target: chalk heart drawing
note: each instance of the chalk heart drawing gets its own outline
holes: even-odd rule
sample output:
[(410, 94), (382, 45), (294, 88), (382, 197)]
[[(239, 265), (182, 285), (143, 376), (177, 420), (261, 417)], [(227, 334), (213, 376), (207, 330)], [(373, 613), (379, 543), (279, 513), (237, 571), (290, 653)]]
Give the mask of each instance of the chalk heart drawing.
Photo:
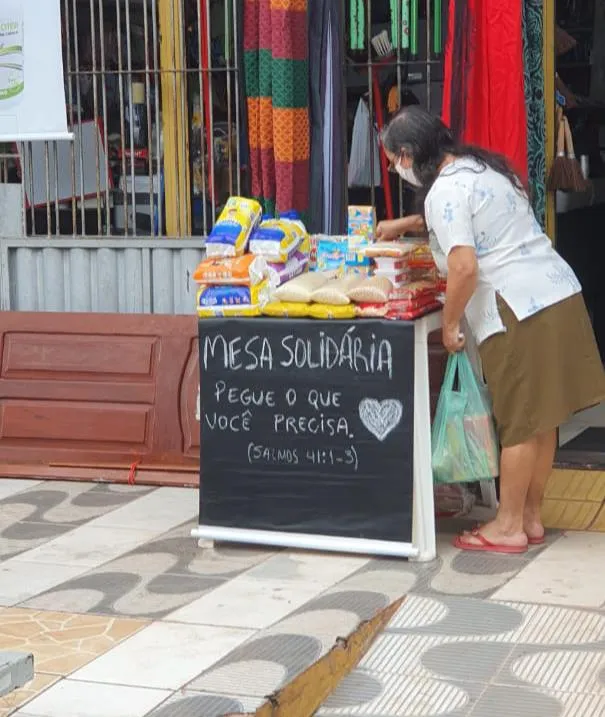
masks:
[(386, 399), (381, 402), (375, 399), (365, 398), (359, 403), (359, 415), (363, 424), (369, 432), (373, 434), (379, 441), (384, 441), (389, 434), (397, 427), (401, 420), (403, 412), (403, 407), (401, 402), (395, 399)]

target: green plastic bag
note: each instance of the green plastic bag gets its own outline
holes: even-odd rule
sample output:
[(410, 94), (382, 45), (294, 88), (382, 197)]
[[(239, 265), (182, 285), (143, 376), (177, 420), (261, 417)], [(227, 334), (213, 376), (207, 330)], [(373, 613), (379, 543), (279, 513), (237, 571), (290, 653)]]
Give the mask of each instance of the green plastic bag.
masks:
[(466, 354), (462, 351), (449, 357), (432, 430), (432, 464), (434, 481), (439, 484), (487, 480), (496, 477), (499, 472), (499, 447), (492, 415), (490, 399), (485, 384), (478, 379)]

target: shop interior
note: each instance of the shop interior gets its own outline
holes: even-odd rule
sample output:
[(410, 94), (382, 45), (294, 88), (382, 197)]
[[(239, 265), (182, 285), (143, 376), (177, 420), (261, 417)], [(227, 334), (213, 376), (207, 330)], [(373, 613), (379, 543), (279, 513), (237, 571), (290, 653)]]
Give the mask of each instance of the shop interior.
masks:
[[(563, 108), (571, 129), (575, 154), (587, 180), (585, 187), (578, 187), (579, 191), (557, 191), (556, 196), (556, 235), (557, 249), (573, 268), (581, 281), (602, 358), (605, 362), (605, 288), (601, 270), (605, 260), (605, 242), (603, 238), (605, 223), (605, 42), (605, 4), (596, 0), (557, 0), (555, 54), (557, 103)], [(578, 414), (559, 431), (559, 460), (563, 463), (582, 465), (605, 465), (605, 403)]]
[[(10, 181), (23, 182), (26, 235), (172, 236), (166, 221), (164, 164), (167, 158), (166, 121), (168, 112), (187, 166), (179, 173), (178, 199), (191, 205), (186, 230), (180, 226), (176, 235), (206, 235), (229, 195), (249, 192), (250, 180), (247, 159), (246, 99), (242, 68), (243, 23), (236, 16), (241, 0), (179, 0), (171, 3), (160, 0), (78, 0), (62, 4), (65, 87), (69, 122), (76, 136), (73, 148), (67, 143), (42, 143), (12, 148), (16, 158), (2, 166)], [(344, 39), (348, 177), (347, 181), (348, 203), (377, 206), (378, 219), (399, 216), (414, 210), (414, 195), (379, 159), (378, 131), (401, 105), (418, 103), (440, 113), (447, 3), (437, 0), (346, 0)], [(174, 54), (183, 56), (172, 73), (162, 65), (162, 7), (174, 8)], [(163, 101), (168, 87), (181, 101), (174, 106)], [(207, 27), (210, 43), (204, 42)]]

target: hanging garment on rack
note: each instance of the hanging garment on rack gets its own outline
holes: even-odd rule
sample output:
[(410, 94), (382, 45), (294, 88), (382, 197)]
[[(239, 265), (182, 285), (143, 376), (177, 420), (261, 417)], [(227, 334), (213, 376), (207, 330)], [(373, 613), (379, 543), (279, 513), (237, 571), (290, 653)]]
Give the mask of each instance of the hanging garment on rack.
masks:
[(448, 33), (444, 63), (443, 121), (451, 127), (458, 139), (466, 143), (478, 145), (504, 155), (525, 182), (527, 175), (527, 124), (523, 77), (522, 0), (516, 0), (503, 4), (497, 0), (449, 0)]
[(365, 35), (366, 37), (365, 24), (366, 10), (364, 0), (349, 0), (350, 20), (350, 50), (363, 50), (365, 47)]
[[(380, 186), (381, 173), (378, 140), (376, 132), (370, 121), (370, 114), (365, 101), (361, 99), (358, 105), (354, 121), (351, 148), (348, 169), (348, 187), (370, 187), (373, 179), (375, 186)], [(371, 170), (373, 165), (373, 173)]]
[(294, 210), (306, 216), (309, 199), (309, 168), (310, 138), (308, 96), (309, 79), (308, 75), (307, 0), (244, 0), (244, 60), (249, 130), (250, 162), (253, 196), (261, 201), (266, 214)]
[(340, 235), (346, 232), (346, 182), (347, 148), (340, 129), (345, 122), (346, 106), (341, 100), (344, 90), (344, 75), (335, 69), (342, 66), (345, 54), (345, 38), (340, 31), (344, 22), (344, 9), (339, 0), (308, 0), (310, 117), (311, 125), (310, 187), (310, 202), (308, 230), (316, 234)]

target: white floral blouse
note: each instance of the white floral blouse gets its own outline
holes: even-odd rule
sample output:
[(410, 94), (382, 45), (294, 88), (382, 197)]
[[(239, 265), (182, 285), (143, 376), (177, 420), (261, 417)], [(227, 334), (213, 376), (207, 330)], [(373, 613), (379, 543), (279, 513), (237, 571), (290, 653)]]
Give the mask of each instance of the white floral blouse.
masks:
[(479, 267), (478, 285), (467, 306), (465, 315), (478, 345), (493, 335), (506, 331), (496, 305), (496, 294), (500, 294), (520, 321), (550, 306), (581, 292), (581, 286), (571, 267), (559, 256), (537, 221), (527, 198), (514, 188), (506, 177), (488, 167), (484, 169), (473, 158), (460, 158), (443, 168), (425, 199), (425, 213), (431, 249), (440, 272), (447, 275), (447, 256), (454, 247), (466, 246), (475, 248)]

